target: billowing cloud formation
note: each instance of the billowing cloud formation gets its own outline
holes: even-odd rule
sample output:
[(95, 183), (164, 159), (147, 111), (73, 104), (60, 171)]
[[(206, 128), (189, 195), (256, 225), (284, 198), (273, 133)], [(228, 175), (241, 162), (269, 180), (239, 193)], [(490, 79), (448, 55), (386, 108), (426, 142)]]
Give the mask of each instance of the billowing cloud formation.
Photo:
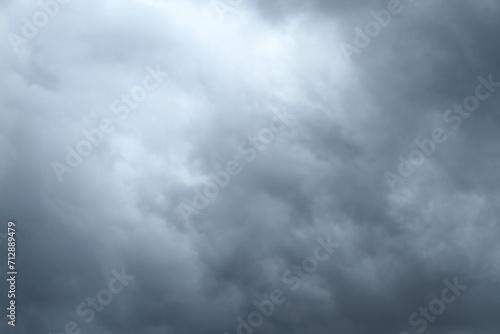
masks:
[[(496, 333), (500, 269), (498, 172), (500, 77), (499, 59), (500, 7), (497, 2), (379, 1), (154, 1), (144, 0), (87, 2), (46, 0), (40, 3), (1, 2), (1, 56), (0, 127), (1, 233), (7, 233), (7, 221), (16, 220), (17, 238), (16, 327), (8, 326), (5, 315), (0, 326), (8, 333), (283, 333), (395, 333), (483, 334)], [(2, 255), (5, 259), (6, 240), (1, 238)], [(0, 306), (6, 311), (8, 300), (3, 297)], [(6, 261), (2, 259), (0, 269), (6, 274)]]

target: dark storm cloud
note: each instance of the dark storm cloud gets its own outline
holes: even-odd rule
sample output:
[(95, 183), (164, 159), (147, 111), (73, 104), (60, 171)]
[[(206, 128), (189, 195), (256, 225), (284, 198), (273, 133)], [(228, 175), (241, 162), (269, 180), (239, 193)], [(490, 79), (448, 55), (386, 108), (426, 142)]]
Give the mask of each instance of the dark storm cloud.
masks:
[[(499, 88), (455, 130), (442, 118), (446, 111), (475, 92), (479, 76), (500, 82), (498, 5), (495, 1), (441, 3), (434, 1), (402, 1), (404, 9), (348, 62), (340, 50), (342, 43), (354, 43), (355, 29), (374, 19), (369, 12), (387, 9), (388, 1), (240, 1), (223, 21), (210, 2), (133, 1), (121, 2), (109, 0), (90, 5), (71, 0), (17, 54), (6, 37), (2, 42), (0, 131), (1, 221), (18, 221), (19, 273), (18, 318), (16, 328), (1, 323), (8, 333), (60, 332), (73, 320), (84, 333), (236, 333), (240, 324), (277, 288), (287, 297), (254, 333), (416, 333), (425, 328), (426, 333), (492, 334), (499, 326), (497, 318), (500, 268), (498, 262), (498, 114)], [(103, 118), (112, 119), (115, 127), (80, 165), (60, 183), (51, 166), (54, 161), (65, 163), (66, 145), (75, 148), (85, 137), (81, 131), (96, 129)], [(241, 162), (242, 170), (187, 224), (175, 209), (182, 203), (192, 203), (196, 188), (202, 192), (211, 172), (221, 171), (233, 158)], [(400, 155), (406, 159), (417, 147), (414, 141), (429, 138), (436, 127), (445, 128), (448, 138), (393, 192), (383, 176), (386, 171), (397, 173)], [(142, 83), (148, 66), (167, 72), (165, 79), (122, 120), (111, 109), (111, 103)], [(123, 268), (135, 278), (89, 323), (75, 311), (80, 303), (97, 296)], [(296, 117), (249, 161), (237, 148), (264, 130), (277, 111), (291, 113)], [(286, 272), (314, 255), (319, 238), (329, 239), (342, 244), (304, 280)], [(31, 18), (41, 7), (9, 3), (2, 15), (1, 34), (21, 31), (23, 16)], [(419, 307), (434, 309), (442, 298), (452, 296), (454, 279), (467, 287), (437, 316), (426, 319)]]

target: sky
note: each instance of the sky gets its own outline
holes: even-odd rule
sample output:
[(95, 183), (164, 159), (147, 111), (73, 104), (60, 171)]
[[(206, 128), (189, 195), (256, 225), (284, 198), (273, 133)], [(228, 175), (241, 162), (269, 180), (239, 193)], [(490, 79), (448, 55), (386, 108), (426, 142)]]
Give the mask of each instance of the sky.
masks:
[[(27, 2), (1, 0), (0, 9), (0, 270), (7, 279), (8, 222), (14, 222), (16, 251), (15, 297), (8, 297), (12, 280), (0, 284), (1, 333), (104, 334), (253, 334), (334, 334), (494, 334), (500, 327), (500, 245), (499, 169), (500, 165), (500, 2), (493, 0), (444, 2), (432, 0), (267, 0), (100, 0), (89, 3), (75, 0), (46, 0)], [(15, 301), (15, 319), (8, 308)]]

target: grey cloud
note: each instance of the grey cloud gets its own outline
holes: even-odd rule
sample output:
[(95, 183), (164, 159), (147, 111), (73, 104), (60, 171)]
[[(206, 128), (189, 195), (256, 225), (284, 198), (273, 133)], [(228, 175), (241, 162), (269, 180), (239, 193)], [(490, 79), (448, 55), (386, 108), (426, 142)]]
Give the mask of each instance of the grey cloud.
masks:
[[(348, 64), (340, 52), (341, 42), (353, 43), (354, 28), (371, 21), (370, 11), (386, 9), (388, 1), (242, 1), (227, 20), (220, 20), (210, 1), (101, 1), (92, 5), (71, 1), (16, 55), (7, 38), (1, 40), (0, 127), (1, 234), (10, 218), (18, 224), (18, 326), (0, 325), (6, 333), (61, 332), (68, 321), (75, 321), (85, 333), (237, 333), (238, 317), (246, 318), (273, 289), (283, 289), (287, 299), (254, 333), (417, 333), (407, 318), (440, 296), (444, 280), (456, 278), (468, 288), (433, 321), (428, 321), (427, 333), (489, 334), (497, 331), (498, 261), (498, 105), (500, 91), (494, 93), (455, 131), (442, 119), (445, 111), (474, 93), (480, 75), (500, 81), (498, 35), (498, 6), (495, 1), (440, 3), (433, 1), (412, 1)], [(186, 225), (175, 209), (181, 203), (191, 203), (195, 189), (202, 189), (211, 172), (220, 171), (232, 158), (241, 161), (242, 171)], [(102, 118), (112, 118), (115, 128), (61, 184), (50, 166), (54, 160), (64, 163), (67, 145), (74, 147), (85, 138), (81, 131), (96, 128)], [(414, 140), (428, 138), (437, 126), (447, 130), (448, 139), (393, 192), (387, 184), (383, 172), (397, 172), (399, 155), (406, 157), (417, 148)], [(137, 278), (88, 324), (75, 311), (78, 304), (107, 287), (113, 269), (124, 268)], [(343, 245), (293, 292), (282, 278), (283, 273), (312, 254), (319, 237), (330, 235)], [(112, 102), (142, 82), (146, 67), (159, 65), (169, 76), (122, 121), (109, 109)], [(238, 151), (238, 145), (268, 126), (275, 110), (287, 110), (297, 117), (249, 162)], [(22, 17), (38, 11), (38, 5), (3, 2), (1, 33), (19, 32)]]

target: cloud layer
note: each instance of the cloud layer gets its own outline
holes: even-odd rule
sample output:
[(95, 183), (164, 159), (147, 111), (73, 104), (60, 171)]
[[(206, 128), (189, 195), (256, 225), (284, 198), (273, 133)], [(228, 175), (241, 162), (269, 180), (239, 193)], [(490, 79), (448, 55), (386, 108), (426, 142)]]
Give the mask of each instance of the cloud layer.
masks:
[[(374, 18), (397, 4), (393, 1), (230, 1), (222, 3), (206, 1), (101, 0), (91, 4), (76, 1), (21, 4), (13, 1), (1, 2), (0, 83), (0, 162), (2, 234), (9, 220), (16, 220), (18, 241), (18, 311), (16, 328), (1, 323), (8, 333), (144, 333), (330, 333), (370, 333), (489, 334), (498, 331), (499, 255), (499, 159), (500, 6), (496, 1), (469, 2), (403, 1), (384, 28), (366, 32)], [(448, 138), (417, 163), (409, 157), (439, 127)], [(464, 104), (481, 83), (481, 94), (491, 93), (472, 112), (460, 114), (453, 104)], [(118, 292), (117, 276), (123, 271), (134, 278)], [(89, 305), (87, 298), (105, 299), (113, 299), (100, 310)], [(96, 314), (91, 321), (76, 310), (82, 302)], [(426, 316), (422, 308), (433, 310), (455, 295), (444, 311)], [(467, 287), (456, 295), (449, 286), (456, 280)], [(386, 178), (387, 171), (399, 177), (393, 188)], [(228, 173), (228, 162), (238, 163), (239, 173)], [(188, 220), (179, 209), (183, 204), (192, 208)], [(346, 57), (346, 43), (359, 50)], [(202, 210), (192, 201), (208, 199)], [(404, 177), (397, 168), (415, 169)], [(214, 181), (211, 173), (231, 176)], [(370, 41), (361, 48), (355, 44), (364, 38)], [(327, 243), (339, 245), (330, 255)], [(264, 313), (263, 321), (258, 324), (257, 311)], [(461, 117), (458, 127), (449, 117)], [(287, 124), (276, 115), (289, 115)], [(0, 306), (5, 310), (7, 303), (3, 297)]]

